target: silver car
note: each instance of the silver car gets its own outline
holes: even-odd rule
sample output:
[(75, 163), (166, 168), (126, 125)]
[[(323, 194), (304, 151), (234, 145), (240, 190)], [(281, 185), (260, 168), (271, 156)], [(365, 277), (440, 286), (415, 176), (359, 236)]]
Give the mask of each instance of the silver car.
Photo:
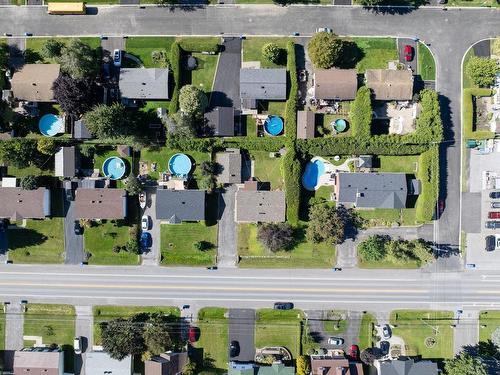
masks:
[(329, 337), (327, 342), (329, 343), (327, 344), (339, 346), (343, 344), (344, 343), (344, 339), (343, 338)]

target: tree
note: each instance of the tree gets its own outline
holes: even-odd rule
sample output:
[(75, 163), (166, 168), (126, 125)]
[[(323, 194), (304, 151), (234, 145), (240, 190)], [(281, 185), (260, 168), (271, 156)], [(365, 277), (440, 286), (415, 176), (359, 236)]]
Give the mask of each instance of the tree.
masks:
[(0, 69), (4, 69), (8, 67), (9, 53), (9, 46), (5, 43), (1, 42), (3, 43), (0, 43)]
[(294, 241), (293, 232), (293, 228), (287, 223), (269, 223), (267, 224), (263, 224), (258, 226), (257, 238), (261, 243), (264, 247), (273, 252), (289, 249), (293, 245)]
[(80, 153), (83, 155), (88, 158), (93, 158), (94, 155), (96, 151), (96, 146), (92, 144), (84, 144), (86, 143), (79, 145)]
[(53, 59), (58, 58), (61, 56), (62, 50), (65, 44), (62, 42), (56, 39), (51, 38), (47, 40), (44, 44), (41, 49), (41, 54), (44, 58), (49, 59)]
[(136, 176), (132, 173), (128, 176), (128, 177), (125, 184), (125, 189), (131, 196), (135, 196), (142, 192), (143, 189), (143, 185)]
[(75, 79), (93, 78), (97, 76), (99, 69), (98, 62), (93, 49), (78, 39), (72, 39), (69, 43), (62, 48), (59, 60), (62, 72), (66, 73)]
[(125, 251), (126, 251), (131, 254), (140, 254), (140, 248), (137, 239), (131, 239), (127, 241), (125, 245)]
[(343, 42), (335, 34), (327, 32), (321, 32), (314, 34), (308, 44), (308, 54), (312, 61), (315, 68), (328, 69), (336, 65), (342, 57), (341, 52), (342, 54)]
[(496, 346), (500, 348), (500, 327), (498, 327), (492, 332), (491, 336), (491, 340)]
[(211, 242), (202, 240), (203, 241), (198, 241), (193, 244), (193, 247), (197, 250), (202, 251), (206, 251), (211, 249), (215, 247), (214, 246)]
[[(157, 65), (158, 65), (163, 68), (165, 68), (169, 65), (169, 61), (167, 53), (163, 50), (153, 50), (151, 54), (152, 62)], [(166, 1), (164, 0), (159, 0), (162, 1)], [(176, 0), (171, 0), (174, 1)]]
[(147, 323), (143, 334), (145, 345), (148, 351), (153, 355), (158, 355), (166, 351), (172, 347), (172, 343), (168, 329), (168, 323), (162, 315), (153, 315)]
[(165, 124), (167, 132), (170, 135), (177, 136), (181, 138), (192, 138), (195, 136), (195, 132), (193, 120), (192, 116), (189, 115), (182, 112), (178, 112), (165, 119)]
[(185, 85), (180, 89), (179, 100), (179, 104), (181, 111), (196, 118), (198, 118), (202, 116), (205, 110), (208, 105), (208, 100), (206, 94), (202, 90), (197, 87), (193, 85)]
[(373, 115), (371, 97), (371, 89), (363, 85), (356, 93), (356, 97), (350, 108), (349, 115), (352, 131), (354, 137), (367, 138), (371, 137), (371, 124)]
[(428, 263), (434, 260), (435, 258), (433, 250), (429, 243), (421, 239), (417, 239), (412, 241), (413, 253), (418, 260), (423, 264)]
[(218, 174), (220, 165), (217, 163), (213, 161), (203, 161), (200, 166), (200, 169), (202, 176), (211, 176), (216, 175)]
[(8, 141), (0, 142), (0, 157), (4, 162), (17, 168), (24, 168), (28, 166), (33, 162), (36, 156), (36, 141), (28, 139), (20, 138)]
[(358, 253), (363, 261), (381, 261), (386, 255), (386, 245), (389, 240), (388, 236), (378, 235), (372, 235), (367, 239), (359, 244), (358, 249)]
[(203, 190), (207, 190), (208, 192), (212, 192), (216, 187), (216, 180), (215, 176), (211, 175), (207, 175), (209, 176), (203, 176), (199, 181), (199, 188)]
[(262, 48), (262, 54), (265, 59), (275, 64), (279, 63), (282, 59), (283, 55), (283, 50), (275, 43), (266, 43)]
[(55, 140), (50, 138), (39, 138), (37, 142), (37, 149), (41, 154), (48, 155), (53, 155), (56, 151), (57, 146)]
[(92, 78), (75, 79), (67, 74), (61, 74), (53, 83), (54, 98), (60, 105), (64, 112), (70, 115), (79, 116), (90, 110), (98, 102), (97, 97), (98, 88), (95, 82)]
[(122, 360), (129, 355), (139, 355), (145, 351), (145, 345), (143, 335), (143, 322), (139, 321), (135, 316), (131, 318), (127, 319), (120, 318), (105, 322), (100, 323), (101, 333), (101, 338), (103, 349), (109, 354), (111, 358), (118, 360)]
[(309, 375), (310, 371), (310, 366), (309, 357), (304, 355), (300, 355), (302, 356), (297, 357), (296, 364), (296, 371), (297, 375)]
[(319, 204), (311, 207), (309, 213), (309, 224), (306, 231), (307, 238), (314, 243), (318, 243), (324, 241), (334, 244), (342, 243), (345, 236), (346, 218), (339, 215), (340, 211), (336, 208), (325, 204)]
[(465, 352), (461, 352), (459, 355), (452, 359), (445, 361), (445, 370), (448, 375), (487, 375), (487, 371), (485, 366), (479, 358), (473, 357), (469, 354)]
[(495, 81), (496, 73), (500, 71), (497, 60), (482, 57), (472, 56), (468, 62), (466, 68), (466, 74), (476, 85), (481, 86), (488, 86), (492, 85)]
[(133, 129), (133, 123), (127, 114), (126, 109), (123, 105), (116, 103), (109, 106), (100, 104), (95, 107), (84, 115), (84, 120), (90, 132), (97, 138), (113, 138), (132, 134), (135, 129)]
[(195, 362), (190, 359), (189, 359), (185, 366), (184, 367), (182, 373), (185, 375), (194, 375), (197, 367)]
[(22, 177), (20, 181), (20, 187), (24, 190), (34, 190), (38, 188), (38, 178), (35, 176), (31, 175), (27, 175), (27, 176)]

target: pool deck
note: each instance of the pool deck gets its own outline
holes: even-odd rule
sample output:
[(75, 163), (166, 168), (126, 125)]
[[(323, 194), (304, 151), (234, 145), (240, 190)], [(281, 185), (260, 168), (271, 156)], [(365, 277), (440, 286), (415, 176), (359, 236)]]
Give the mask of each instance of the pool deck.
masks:
[(315, 190), (319, 189), (322, 186), (335, 186), (335, 174), (338, 172), (350, 172), (349, 163), (358, 159), (356, 158), (351, 158), (347, 159), (344, 163), (338, 166), (333, 165), (331, 162), (321, 157), (316, 156), (309, 161), (312, 163), (317, 160), (321, 160), (324, 164), (325, 170), (323, 174), (318, 178), (318, 183), (315, 187)]

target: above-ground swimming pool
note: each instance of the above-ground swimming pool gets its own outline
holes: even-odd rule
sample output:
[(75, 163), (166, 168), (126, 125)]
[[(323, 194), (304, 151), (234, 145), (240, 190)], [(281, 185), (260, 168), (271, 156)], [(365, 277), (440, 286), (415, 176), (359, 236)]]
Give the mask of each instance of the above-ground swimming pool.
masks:
[(282, 133), (284, 127), (283, 120), (278, 116), (269, 116), (265, 121), (264, 126), (264, 130), (269, 134), (273, 136), (276, 136)]
[(338, 132), (343, 132), (345, 131), (347, 127), (347, 123), (345, 119), (337, 119), (334, 121), (332, 121), (331, 125), (334, 130)]
[(115, 180), (121, 179), (124, 175), (126, 170), (126, 166), (124, 162), (121, 158), (117, 157), (110, 157), (105, 160), (102, 167), (103, 174), (110, 179)]
[(189, 157), (185, 154), (181, 153), (178, 153), (173, 155), (170, 159), (168, 164), (170, 172), (174, 175), (179, 176), (187, 176), (191, 170), (192, 166), (192, 163)]
[(40, 118), (39, 123), (39, 129), (41, 134), (45, 136), (50, 137), (54, 136), (57, 134), (62, 132), (63, 127), (63, 123), (61, 118), (53, 114), (45, 114)]
[(305, 189), (313, 191), (317, 188), (319, 181), (320, 176), (325, 173), (325, 166), (323, 161), (319, 159), (315, 159), (317, 160), (312, 160), (306, 164), (305, 170), (302, 176), (302, 183)]

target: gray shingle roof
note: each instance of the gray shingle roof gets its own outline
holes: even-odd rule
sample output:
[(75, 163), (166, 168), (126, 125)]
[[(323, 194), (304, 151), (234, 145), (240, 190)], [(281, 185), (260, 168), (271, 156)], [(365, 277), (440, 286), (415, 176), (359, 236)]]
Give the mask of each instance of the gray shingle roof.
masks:
[(218, 179), (220, 182), (225, 184), (240, 183), (242, 182), (242, 156), (239, 149), (232, 151), (228, 152), (218, 153), (216, 156), (217, 163), (221, 164), (222, 170), (220, 174), (219, 173)]
[(351, 203), (360, 208), (402, 208), (406, 207), (407, 189), (406, 175), (402, 173), (344, 173), (338, 173), (338, 203)]
[(385, 361), (379, 363), (380, 368), (379, 375), (437, 375), (438, 373), (437, 364), (430, 361), (422, 361), (416, 362), (412, 359), (403, 360)]
[(78, 139), (92, 139), (93, 137), (91, 133), (89, 131), (87, 127), (82, 119), (75, 121), (74, 125), (73, 138)]
[(314, 112), (310, 111), (297, 111), (297, 138), (302, 139), (309, 139), (315, 137), (315, 116)]
[(16, 220), (32, 218), (42, 219), (51, 214), (51, 201), (50, 190), (44, 187), (33, 190), (24, 190), (18, 187), (0, 187), (0, 218), (10, 218)]
[(204, 115), (207, 125), (212, 129), (214, 136), (235, 136), (234, 117), (234, 107), (216, 107), (209, 112)]
[(245, 191), (241, 190), (236, 193), (235, 203), (236, 209), (236, 222), (284, 222), (286, 212), (285, 195), (283, 191)]
[(157, 189), (156, 198), (156, 215), (158, 219), (170, 222), (171, 223), (179, 223), (183, 221), (198, 221), (205, 220), (205, 191), (201, 190), (179, 190)]
[(274, 100), (286, 100), (286, 69), (252, 69), (244, 68), (240, 70), (240, 96), (242, 100), (249, 99)]
[(133, 371), (132, 366), (132, 358), (130, 355), (126, 357), (121, 361), (111, 358), (108, 353), (104, 352), (88, 352), (85, 356), (85, 365), (86, 373), (96, 375), (102, 375), (106, 374), (115, 375), (131, 375)]
[(76, 170), (76, 151), (74, 146), (69, 147), (61, 147), (55, 155), (55, 176), (60, 177), (74, 177)]
[(165, 100), (169, 99), (168, 94), (168, 69), (152, 68), (122, 68), (120, 71), (119, 84), (120, 94), (123, 99)]

